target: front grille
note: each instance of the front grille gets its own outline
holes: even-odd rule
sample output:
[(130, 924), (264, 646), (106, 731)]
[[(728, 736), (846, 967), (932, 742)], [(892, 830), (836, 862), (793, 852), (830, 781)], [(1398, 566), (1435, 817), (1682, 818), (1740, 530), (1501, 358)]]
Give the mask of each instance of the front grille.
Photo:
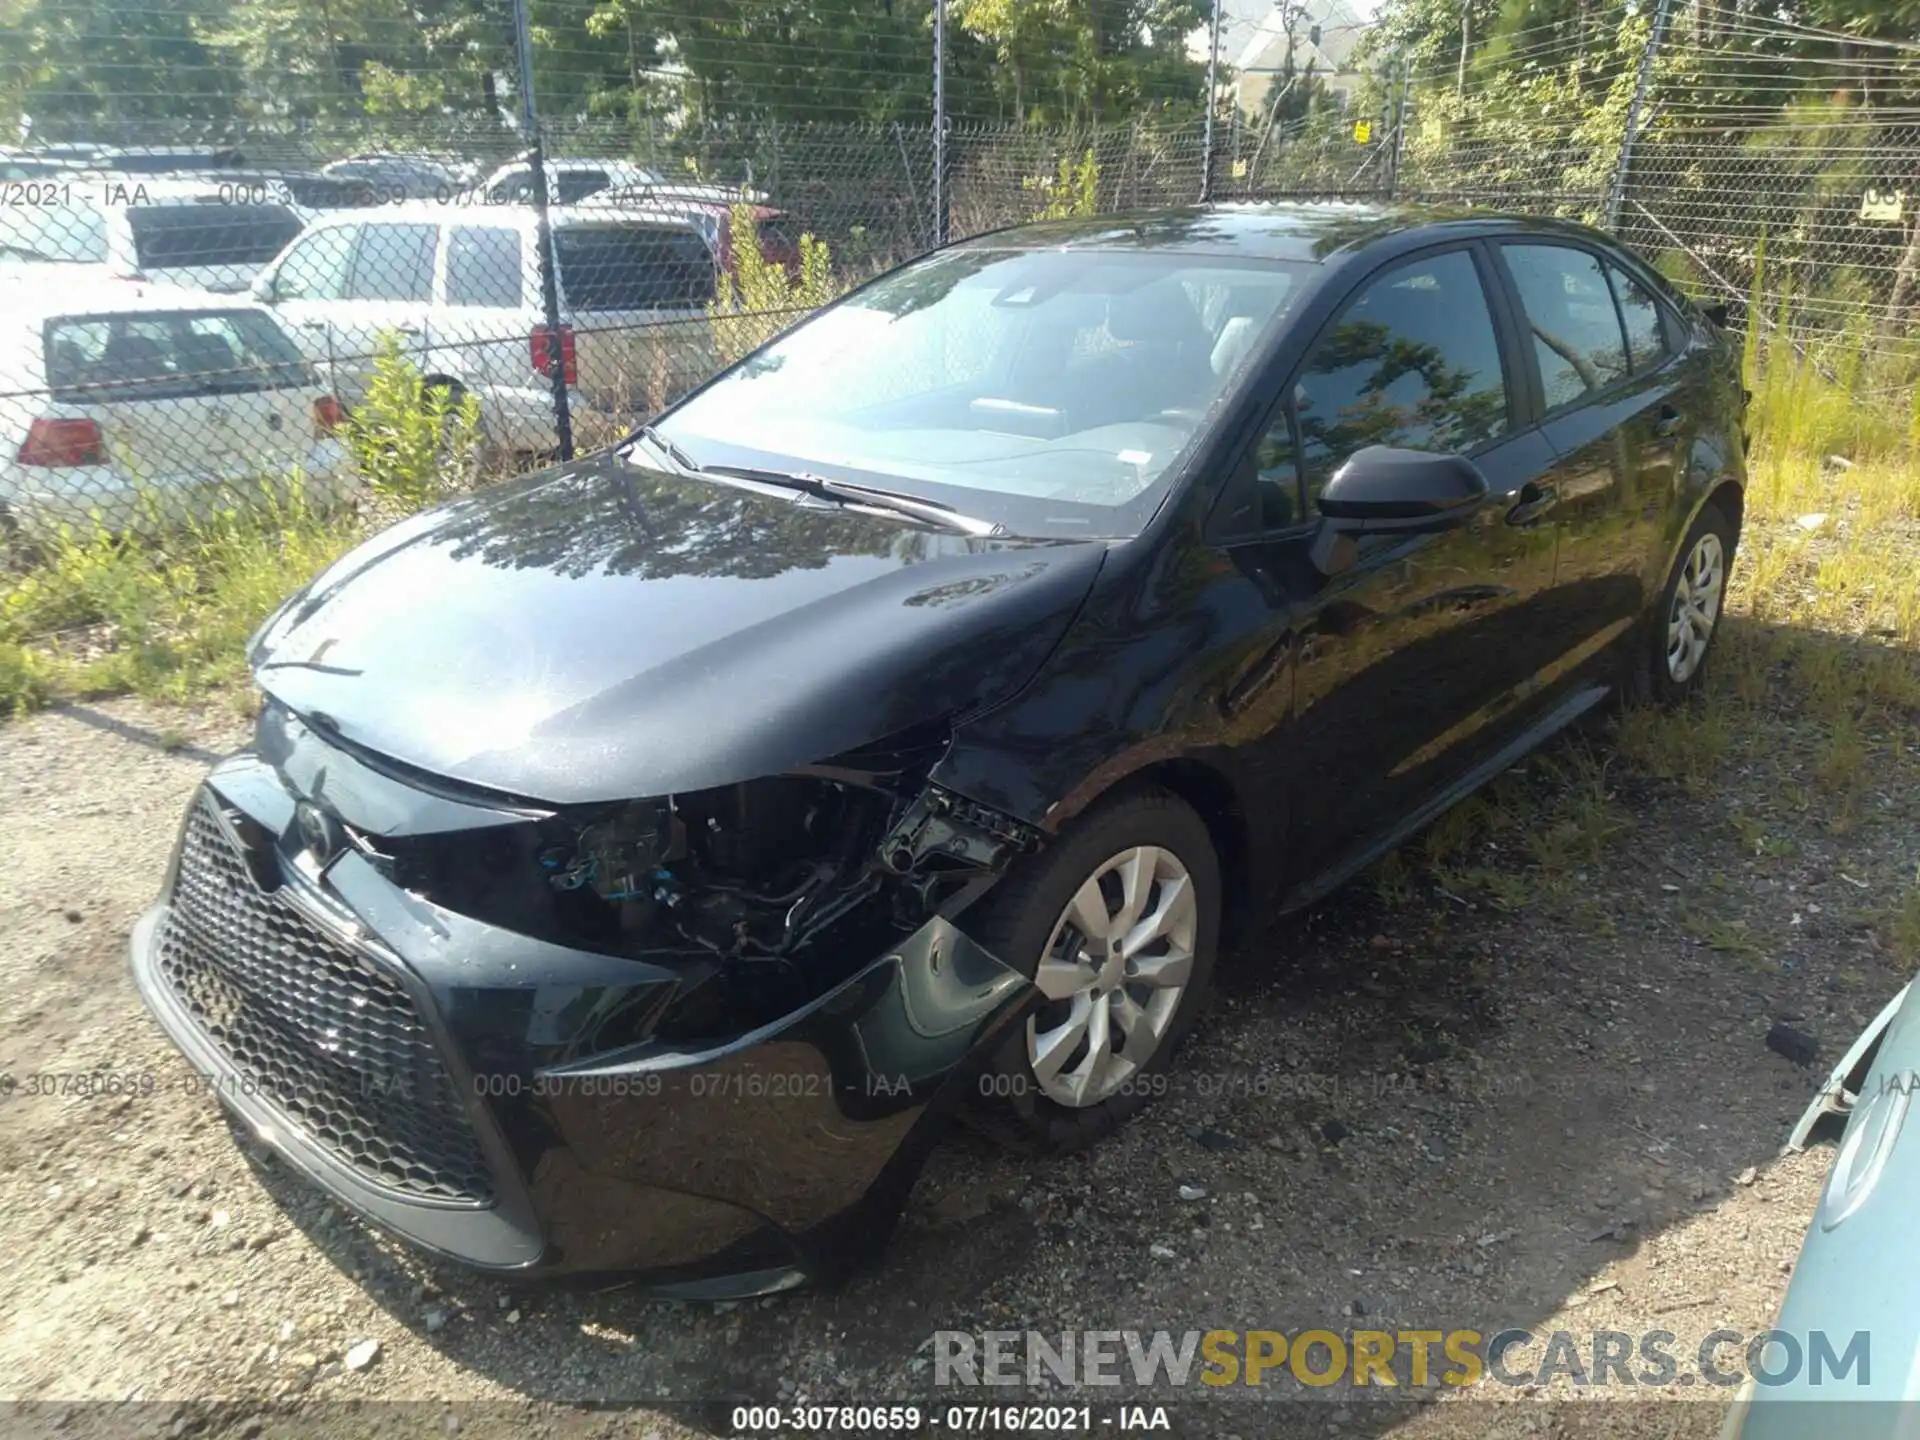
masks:
[(492, 1193), (490, 1173), (451, 1077), (407, 992), (390, 974), (336, 942), (279, 894), (261, 892), (209, 795), (203, 795), (188, 816), (175, 888), (159, 934), (159, 968), (176, 995), (252, 1086), (303, 1132), (372, 1181), (409, 1195), (440, 1200), (487, 1202)]

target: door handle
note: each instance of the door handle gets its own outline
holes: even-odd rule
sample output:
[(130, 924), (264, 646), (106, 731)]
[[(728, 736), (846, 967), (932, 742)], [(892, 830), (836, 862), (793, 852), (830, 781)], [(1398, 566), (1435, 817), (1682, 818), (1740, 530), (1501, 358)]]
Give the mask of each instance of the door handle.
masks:
[(392, 327), (393, 331), (399, 334), (413, 336), (420, 334), (420, 329), (419, 325), (401, 324)]
[(316, 319), (294, 321), (296, 328), (307, 330), (322, 330), (326, 328), (327, 321)]
[(1505, 518), (1508, 525), (1523, 526), (1533, 523), (1550, 510), (1558, 503), (1558, 494), (1554, 487), (1529, 481), (1517, 493), (1517, 501), (1506, 512)]
[(1660, 408), (1654, 427), (1654, 434), (1661, 438), (1669, 438), (1676, 434), (1685, 418), (1684, 414), (1671, 404), (1663, 404)]

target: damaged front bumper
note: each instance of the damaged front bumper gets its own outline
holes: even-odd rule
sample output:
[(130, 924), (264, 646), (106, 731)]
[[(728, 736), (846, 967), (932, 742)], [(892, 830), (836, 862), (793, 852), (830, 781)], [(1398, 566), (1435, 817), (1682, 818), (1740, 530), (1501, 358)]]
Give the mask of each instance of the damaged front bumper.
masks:
[[(217, 767), (191, 807), (161, 901), (133, 931), (133, 971), (148, 1007), (226, 1105), (295, 1169), (365, 1216), (413, 1243), (476, 1268), (524, 1274), (619, 1274), (673, 1294), (719, 1298), (765, 1293), (836, 1275), (882, 1242), (945, 1113), (1035, 999), (1033, 985), (937, 913), (841, 970), (844, 977), (781, 1015), (732, 1033), (691, 1035), (673, 1022), (687, 978), (672, 964), (554, 943), (451, 911), (394, 882), (374, 854), (347, 843), (330, 852), (281, 768), (246, 753)], [(363, 772), (357, 805), (368, 816), (393, 798)], [(337, 755), (335, 781), (355, 768)]]

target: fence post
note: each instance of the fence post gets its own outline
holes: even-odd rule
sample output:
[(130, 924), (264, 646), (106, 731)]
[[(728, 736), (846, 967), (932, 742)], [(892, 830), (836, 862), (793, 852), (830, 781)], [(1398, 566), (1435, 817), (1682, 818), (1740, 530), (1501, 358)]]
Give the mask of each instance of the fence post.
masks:
[(1645, 98), (1651, 82), (1653, 67), (1664, 36), (1671, 8), (1671, 0), (1659, 0), (1646, 48), (1643, 53), (1628, 111), (1615, 173), (1606, 204), (1605, 227), (1610, 230), (1616, 229), (1624, 200), (1633, 150), (1638, 137)]
[(1217, 80), (1222, 13), (1222, 0), (1212, 0), (1210, 26), (1210, 42), (1206, 76), (1206, 106), (1205, 110), (1199, 199), (1203, 204), (1211, 201), (1215, 121), (1217, 106)]
[(533, 91), (533, 65), (527, 0), (513, 0), (523, 129), (529, 142), (533, 199), (536, 215), (536, 247), (543, 306), (547, 369), (550, 380), (559, 459), (567, 462), (575, 458), (569, 400), (563, 357), (564, 349), (549, 213), (549, 202), (544, 142)]
[(933, 191), (936, 245), (945, 245), (949, 239), (950, 203), (947, 168), (947, 122), (945, 88), (946, 34), (946, 0), (933, 0), (933, 128), (934, 164)]
[(1404, 150), (1408, 93), (1410, 86), (1410, 65), (1408, 57), (1403, 53), (1399, 58), (1397, 68), (1397, 87), (1394, 93), (1392, 113), (1392, 150), (1390, 154), (1386, 198), (1391, 201), (1397, 198)]

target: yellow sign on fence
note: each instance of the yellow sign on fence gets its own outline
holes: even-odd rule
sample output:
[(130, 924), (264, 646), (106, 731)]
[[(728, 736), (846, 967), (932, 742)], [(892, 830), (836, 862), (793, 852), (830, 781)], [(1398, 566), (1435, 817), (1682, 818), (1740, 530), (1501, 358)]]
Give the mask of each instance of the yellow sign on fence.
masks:
[(1353, 127), (1353, 138), (1356, 143), (1363, 144), (1369, 143), (1371, 139), (1372, 125), (1370, 120), (1358, 120)]
[(1902, 220), (1907, 196), (1905, 191), (1868, 189), (1863, 196), (1858, 217), (1868, 221), (1897, 222)]

